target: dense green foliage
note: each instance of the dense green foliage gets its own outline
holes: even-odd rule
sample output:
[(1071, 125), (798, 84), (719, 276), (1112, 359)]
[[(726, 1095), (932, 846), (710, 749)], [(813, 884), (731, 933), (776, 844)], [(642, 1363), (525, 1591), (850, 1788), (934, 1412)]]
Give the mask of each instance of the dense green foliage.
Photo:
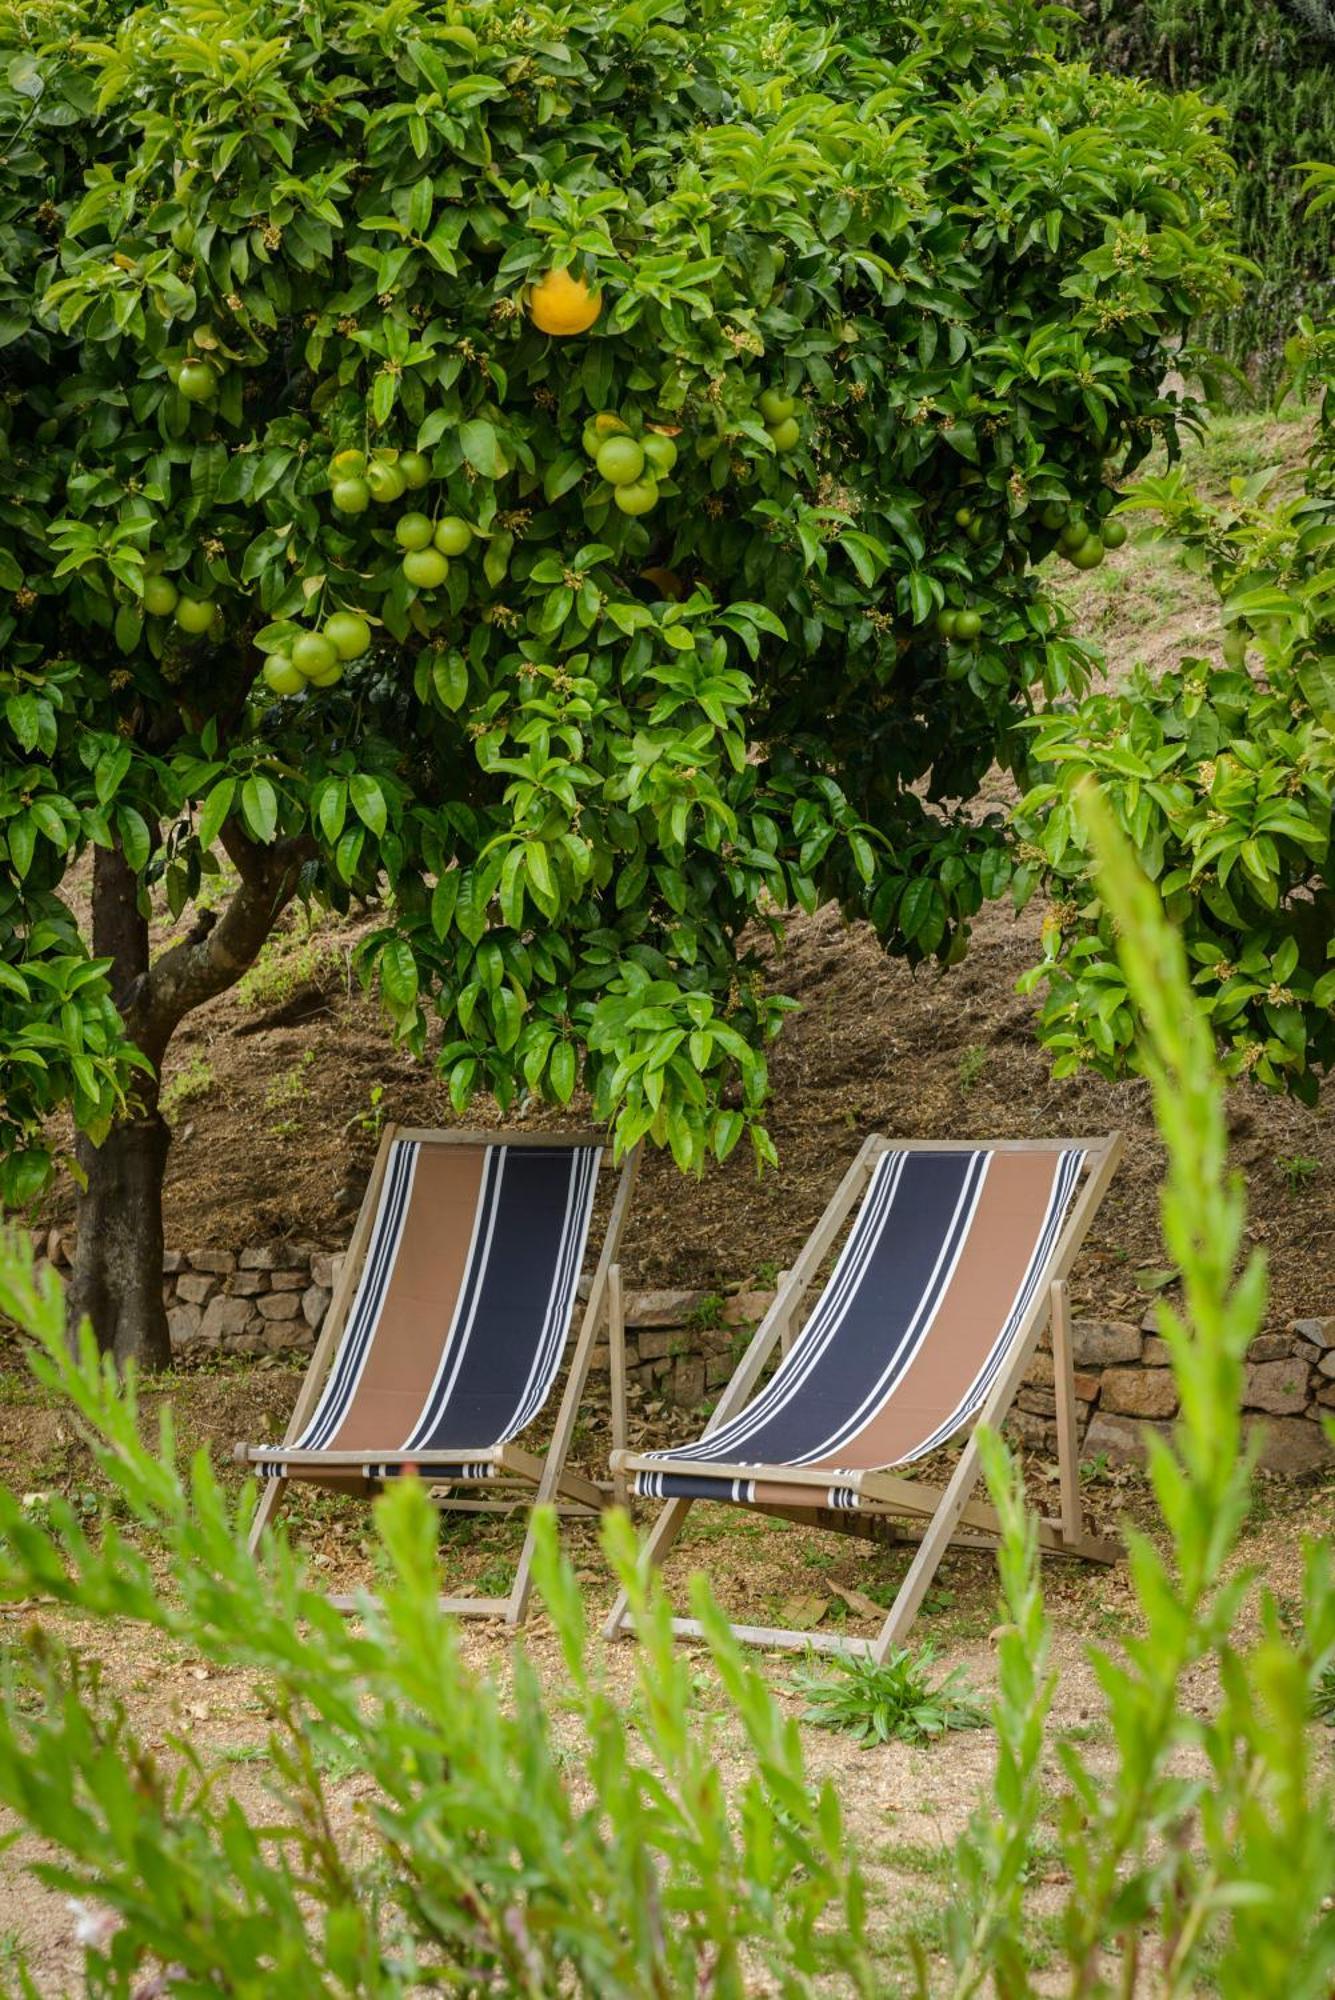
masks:
[[(860, 1876), (846, 1854), (834, 1789), (807, 1782), (796, 1723), (786, 1720), (702, 1587), (694, 1604), (709, 1633), (710, 1672), (675, 1650), (667, 1599), (637, 1575), (634, 1537), (623, 1515), (610, 1522), (605, 1546), (630, 1594), (640, 1640), (631, 1711), (622, 1711), (590, 1657), (579, 1585), (557, 1551), (554, 1516), (541, 1519), (537, 1582), (560, 1643), (566, 1690), (549, 1711), (521, 1648), (503, 1682), (469, 1670), (438, 1600), (437, 1514), (415, 1480), (403, 1481), (375, 1507), (380, 1596), (355, 1623), (333, 1609), (280, 1539), (253, 1559), (245, 1545), (253, 1485), (239, 1504), (223, 1496), (204, 1457), (181, 1469), (168, 1431), (156, 1456), (141, 1443), (133, 1395), (86, 1337), (81, 1361), (69, 1352), (58, 1286), (34, 1283), (29, 1251), (0, 1243), (0, 1308), (34, 1335), (37, 1380), (79, 1414), (110, 1492), (96, 1528), (59, 1496), (34, 1507), (0, 1488), (0, 1600), (52, 1600), (107, 1623), (125, 1621), (202, 1661), (250, 1670), (270, 1730), (258, 1744), (269, 1795), (252, 1822), (184, 1737), (152, 1752), (82, 1654), (47, 1623), (6, 1654), (0, 1710), (0, 1799), (56, 1849), (34, 1872), (86, 1901), (84, 1989), (91, 1996), (232, 1994), (236, 2000), (384, 2000), (428, 1991), (547, 2000), (556, 1993), (624, 2000), (702, 1993), (739, 2000), (760, 1972), (792, 2000), (837, 1974), (840, 1992), (869, 1993)], [(724, 1728), (741, 1734), (749, 1773), (731, 1802), (719, 1778), (719, 1737)], [(330, 1788), (351, 1770), (366, 1783), (355, 1808)]]
[[(1142, 671), (1124, 688), (1048, 714), (1036, 726), (1034, 747), (1042, 778), (1016, 809), (1016, 826), (1055, 900), (1044, 929), (1045, 959), (1027, 983), (1047, 982), (1039, 1029), (1061, 1075), (1087, 1063), (1112, 1076), (1136, 1059), (1136, 1021), (1111, 915), (1093, 884), (1076, 802), (1080, 780), (1091, 772), (1185, 937), (1195, 985), (1231, 1076), (1246, 1072), (1311, 1102), (1335, 1059), (1335, 887), (1331, 869), (1335, 768), (1335, 329), (1316, 330), (1309, 321), (1288, 346), (1297, 388), (1322, 390), (1323, 398), (1300, 490), (1275, 497), (1275, 470), (1234, 481), (1231, 499), (1219, 508), (1200, 501), (1176, 471), (1140, 483), (1126, 507), (1154, 511), (1218, 588), (1226, 665), (1193, 657), (1155, 683)], [(1334, 174), (1318, 178), (1317, 187), (1335, 187)]]
[(1121, 72), (1136, 73), (1170, 89), (1194, 88), (1227, 109), (1227, 140), (1239, 168), (1234, 196), (1241, 249), (1259, 265), (1261, 277), (1236, 304), (1201, 330), (1242, 367), (1257, 363), (1267, 387), (1275, 381), (1280, 346), (1293, 319), (1302, 311), (1320, 318), (1331, 311), (1335, 237), (1331, 224), (1304, 217), (1299, 199), (1302, 166), (1308, 162), (1335, 159), (1335, 13), (1328, 0), (1075, 0), (1082, 24), (1072, 32), (1074, 46)]
[[(58, 899), (66, 869), (92, 842), (123, 856), (139, 898), (184, 914), (179, 945), (114, 996), (156, 1054), (183, 1008), (238, 975), (284, 898), (384, 898), (385, 920), (361, 952), (410, 1045), (435, 1053), (459, 1110), (479, 1088), (567, 1101), (582, 1082), (623, 1145), (647, 1132), (686, 1164), (729, 1151), (749, 1126), (763, 1156), (764, 1047), (783, 1011), (745, 937), (752, 918), (836, 898), (912, 959), (959, 952), (980, 899), (1007, 886), (1003, 832), (964, 811), (993, 756), (1013, 761), (1031, 692), (1078, 688), (1084, 663), (1030, 564), (1052, 546), (1039, 509), (1070, 496), (1097, 515), (1112, 499), (1103, 481), (1173, 434), (1178, 406), (1159, 392), (1172, 342), (1229, 292), (1217, 139), (1200, 105), (1054, 61), (1047, 8), (938, 0), (915, 25), (892, 9), (881, 49), (826, 22), (796, 26), (776, 0), (634, 0), (626, 6), (347, 0), (180, 0), (130, 11), (110, 0), (18, 0), (1, 8), (0, 296), (7, 490), (0, 505), (0, 1081), (7, 1198), (31, 1196), (51, 1166), (36, 1121), (64, 1099), (95, 1134), (152, 1080), (128, 1078), (104, 979), (73, 942)], [(599, 412), (678, 456), (625, 513), (581, 444)], [(530, 323), (524, 285), (567, 263), (602, 290), (602, 313), (584, 336), (549, 339)], [(395, 535), (405, 511), (464, 520), (448, 570)], [(379, 502), (356, 489), (331, 504), (331, 456), (372, 453)], [(237, 871), (245, 921), (186, 932), (193, 903), (226, 904)], [(337, 609), (369, 621), (344, 627), (346, 664), (309, 642)], [(962, 638), (942, 638), (941, 612), (967, 613)]]
[[(1043, 1990), (1093, 2000), (1138, 1993), (1180, 2000), (1208, 1991), (1228, 2000), (1326, 2000), (1335, 1970), (1335, 1791), (1309, 1719), (1335, 1659), (1335, 1578), (1328, 1538), (1308, 1548), (1301, 1604), (1282, 1607), (1238, 1558), (1239, 1535), (1250, 1507), (1254, 1441), (1244, 1436), (1242, 1402), (1248, 1346), (1266, 1320), (1265, 1256), (1253, 1251), (1240, 1273), (1247, 1214), (1240, 1182), (1229, 1171), (1224, 1093), (1181, 943), (1110, 813), (1088, 786), (1083, 819), (1097, 855), (1101, 896), (1116, 918), (1120, 952), (1169, 1165), (1161, 1203), (1166, 1254), (1182, 1277), (1183, 1310), (1158, 1309), (1182, 1404), (1171, 1441), (1149, 1435), (1149, 1472), (1165, 1531), (1157, 1542), (1133, 1532), (1127, 1544), (1136, 1604), (1125, 1643), (1092, 1650), (1112, 1747), (1087, 1758), (1073, 1741), (1058, 1745), (1062, 1777), (1055, 1813), (1048, 1772), (1046, 1721), (1056, 1683), (1038, 1575), (1037, 1541), (1019, 1477), (997, 1436), (985, 1437), (989, 1481), (1006, 1525), (1002, 1567), (1007, 1620), (1000, 1638), (999, 1754), (993, 1795), (962, 1848), (960, 1893), (950, 1907), (952, 1972), (943, 1983), (922, 1969), (920, 1993), (1030, 2000), (1034, 1965), (1044, 1966)], [(1069, 1883), (1054, 1911), (1053, 1872)]]

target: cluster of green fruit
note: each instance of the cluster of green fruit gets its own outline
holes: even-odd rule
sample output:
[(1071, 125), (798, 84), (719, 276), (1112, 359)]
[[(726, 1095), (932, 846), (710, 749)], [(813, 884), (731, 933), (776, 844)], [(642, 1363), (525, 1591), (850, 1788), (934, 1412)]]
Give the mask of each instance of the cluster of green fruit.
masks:
[(978, 612), (968, 608), (957, 610), (946, 608), (938, 615), (937, 626), (939, 634), (944, 638), (972, 645), (980, 636), (982, 631), (982, 618)]
[(1057, 534), (1059, 552), (1078, 569), (1091, 570), (1101, 564), (1107, 551), (1122, 547), (1127, 539), (1127, 529), (1120, 520), (1104, 520), (1093, 526), (1079, 509), (1069, 509), (1060, 502), (1051, 502), (1040, 509), (1039, 520), (1044, 528)]
[(777, 452), (784, 453), (794, 450), (800, 439), (800, 426), (797, 418), (798, 400), (776, 388), (771, 387), (763, 390), (759, 398), (759, 407), (768, 434)]
[[(382, 448), (369, 456), (360, 450), (348, 449), (336, 453), (330, 462), (331, 500), (340, 513), (355, 515), (365, 512), (372, 502), (382, 505), (396, 503), (406, 491), (420, 491), (430, 482), (431, 470), (428, 459), (419, 451)], [(415, 509), (400, 515), (394, 526), (395, 539), (403, 553), (401, 568), (406, 580), (418, 590), (435, 590), (447, 580), (450, 559), (464, 554), (474, 539), (474, 530), (463, 518), (453, 514), (434, 519)]]
[(679, 457), (674, 439), (660, 431), (649, 430), (638, 436), (615, 412), (599, 412), (589, 419), (583, 430), (582, 447), (612, 491), (613, 502), (621, 512), (633, 518), (648, 514), (658, 502), (659, 481), (669, 476)]
[(142, 601), (145, 612), (152, 617), (173, 619), (179, 630), (189, 637), (199, 637), (208, 633), (216, 626), (221, 630), (221, 615), (213, 599), (183, 591), (164, 574), (157, 570), (152, 570), (144, 577)]
[(963, 505), (956, 509), (954, 516), (955, 524), (965, 531), (971, 543), (978, 547), (988, 539), (991, 531), (987, 517), (966, 505)]
[(342, 677), (344, 664), (365, 653), (371, 642), (371, 629), (367, 621), (357, 613), (342, 611), (330, 614), (319, 631), (301, 632), (286, 649), (270, 653), (260, 676), (274, 695), (285, 696), (301, 692), (308, 685), (320, 688), (333, 687)]

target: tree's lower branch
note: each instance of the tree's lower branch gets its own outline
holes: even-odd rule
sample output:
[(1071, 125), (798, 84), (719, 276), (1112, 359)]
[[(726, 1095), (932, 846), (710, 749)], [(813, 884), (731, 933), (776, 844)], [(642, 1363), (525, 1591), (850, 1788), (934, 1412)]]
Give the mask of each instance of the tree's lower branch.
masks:
[(163, 954), (138, 982), (124, 1013), (131, 1038), (158, 1068), (170, 1037), (184, 1015), (232, 986), (252, 963), (295, 892), (303, 865), (315, 852), (314, 843), (305, 835), (280, 841), (269, 847), (256, 846), (238, 826), (223, 829), (222, 844), (239, 873), (238, 885), (215, 925), (206, 930), (201, 923)]

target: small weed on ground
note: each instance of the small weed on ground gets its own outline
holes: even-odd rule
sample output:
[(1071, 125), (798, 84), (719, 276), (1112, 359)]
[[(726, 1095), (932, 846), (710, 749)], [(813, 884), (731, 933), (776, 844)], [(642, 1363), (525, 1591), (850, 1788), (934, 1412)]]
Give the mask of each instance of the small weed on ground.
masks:
[(926, 1744), (949, 1731), (981, 1727), (986, 1719), (961, 1668), (955, 1668), (938, 1681), (932, 1679), (933, 1650), (926, 1646), (916, 1653), (896, 1648), (883, 1664), (865, 1657), (840, 1653), (819, 1666), (814, 1657), (794, 1673), (794, 1684), (809, 1701), (802, 1720), (851, 1734), (864, 1748), (896, 1739), (913, 1744)]

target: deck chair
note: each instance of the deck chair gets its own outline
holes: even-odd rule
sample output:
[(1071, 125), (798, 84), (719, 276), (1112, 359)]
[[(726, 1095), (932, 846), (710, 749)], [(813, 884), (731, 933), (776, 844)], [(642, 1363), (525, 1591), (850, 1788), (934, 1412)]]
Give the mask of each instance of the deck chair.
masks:
[[(719, 1501), (883, 1541), (916, 1540), (918, 1548), (879, 1635), (874, 1640), (741, 1626), (736, 1636), (759, 1645), (857, 1651), (881, 1662), (908, 1631), (948, 1544), (995, 1547), (998, 1525), (994, 1510), (973, 1497), (980, 1470), (978, 1443), (970, 1437), (943, 1491), (897, 1473), (976, 1421), (1001, 1425), (1051, 1318), (1060, 1470), (1061, 1518), (1040, 1524), (1040, 1546), (1050, 1552), (1111, 1562), (1120, 1548), (1084, 1532), (1078, 1475), (1067, 1277), (1118, 1161), (1121, 1134), (1095, 1140), (901, 1143), (869, 1137), (776, 1295), (700, 1439), (672, 1451), (613, 1451), (611, 1469), (641, 1497), (667, 1501), (645, 1545), (649, 1560), (662, 1561), (696, 1500)], [(829, 1277), (795, 1340), (788, 1337), (796, 1311), (861, 1196), (861, 1204)], [(624, 1591), (603, 1628), (609, 1638), (629, 1630)], [(764, 1387), (757, 1386), (777, 1344), (783, 1357)], [(698, 1637), (696, 1622), (674, 1619), (675, 1631)]]
[[(607, 1310), (620, 1312), (619, 1249), (638, 1165), (638, 1148), (623, 1165), (545, 1459), (514, 1442), (538, 1415), (552, 1391), (569, 1338), (602, 1154), (599, 1135), (403, 1130), (387, 1127), (323, 1327), (282, 1446), (237, 1445), (235, 1455), (265, 1482), (251, 1531), (252, 1549), (294, 1480), (369, 1496), (408, 1469), (428, 1482), (438, 1505), (474, 1513), (505, 1512), (530, 1501), (588, 1515), (606, 1505), (608, 1494), (565, 1464), (596, 1336)], [(509, 1596), (443, 1599), (451, 1612), (522, 1622), (530, 1591), (533, 1538), (531, 1523)], [(332, 1599), (340, 1609), (355, 1609), (356, 1599)]]

